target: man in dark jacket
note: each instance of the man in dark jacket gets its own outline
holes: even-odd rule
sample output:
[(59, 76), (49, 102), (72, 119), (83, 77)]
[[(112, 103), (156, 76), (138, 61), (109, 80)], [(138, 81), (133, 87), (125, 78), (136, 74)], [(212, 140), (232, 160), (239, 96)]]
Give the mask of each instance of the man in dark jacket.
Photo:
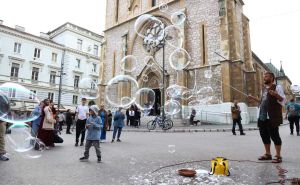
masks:
[(233, 135), (236, 135), (235, 129), (237, 123), (238, 124), (240, 133), (240, 135), (245, 135), (244, 131), (243, 133), (243, 128), (241, 122), (242, 118), (241, 117), (241, 111), (237, 101), (235, 100), (234, 99), (234, 104), (231, 108), (232, 117), (233, 121), (233, 125), (232, 130)]
[(265, 154), (258, 158), (260, 160), (272, 160), (271, 149), (270, 151), (271, 139), (274, 143), (276, 152), (275, 159), (271, 162), (276, 163), (282, 163), (281, 150), (282, 141), (279, 134), (279, 126), (283, 121), (282, 110), (282, 106), (284, 106), (286, 100), (283, 88), (281, 85), (274, 84), (275, 79), (275, 75), (269, 71), (264, 74), (264, 84), (265, 86), (263, 90), (261, 100), (255, 97), (249, 95), (248, 98), (256, 101), (260, 103), (259, 109), (258, 124), (260, 135), (264, 144)]

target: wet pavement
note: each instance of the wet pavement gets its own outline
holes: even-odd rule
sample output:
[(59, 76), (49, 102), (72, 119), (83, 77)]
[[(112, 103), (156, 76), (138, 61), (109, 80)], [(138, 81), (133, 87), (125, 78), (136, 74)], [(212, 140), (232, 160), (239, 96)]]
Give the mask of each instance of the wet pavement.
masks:
[[(97, 163), (95, 153), (93, 148), (91, 148), (89, 162), (79, 162), (78, 158), (82, 156), (84, 149), (83, 147), (74, 147), (74, 134), (70, 135), (62, 135), (65, 141), (48, 151), (44, 151), (41, 158), (35, 159), (28, 159), (12, 151), (9, 151), (10, 161), (6, 162), (0, 162), (0, 184), (7, 185), (74, 185), (92, 185), (99, 184), (108, 185), (131, 184), (135, 185), (154, 184), (167, 185), (180, 184), (223, 184), (242, 184), (249, 185), (265, 184), (269, 182), (278, 182), (279, 180), (286, 179), (286, 184), (291, 184), (288, 180), (300, 176), (300, 145), (300, 137), (289, 135), (289, 128), (286, 124), (279, 129), (283, 140), (283, 163), (278, 165), (270, 163), (257, 163), (257, 157), (263, 154), (263, 146), (258, 131), (254, 130), (246, 132), (246, 136), (233, 135), (229, 132), (198, 132), (178, 133), (170, 132), (166, 133), (160, 132), (124, 132), (121, 137), (122, 143), (110, 143), (112, 132), (108, 132), (106, 142), (101, 144), (103, 163)], [(218, 156), (222, 156), (229, 159), (229, 168), (232, 175), (228, 177), (218, 176), (211, 176), (207, 174), (210, 169), (210, 160)], [(183, 177), (178, 175), (177, 170), (183, 168), (191, 168), (197, 170), (197, 175), (192, 178)], [(161, 169), (160, 168), (165, 166), (170, 166)], [(272, 145), (272, 150), (274, 153), (274, 148)]]

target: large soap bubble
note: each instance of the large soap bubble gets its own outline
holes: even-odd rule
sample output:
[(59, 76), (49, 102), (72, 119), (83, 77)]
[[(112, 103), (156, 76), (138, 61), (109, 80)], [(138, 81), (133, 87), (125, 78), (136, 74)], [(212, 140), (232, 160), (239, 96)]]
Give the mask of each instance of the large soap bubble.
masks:
[(186, 18), (186, 15), (181, 11), (180, 11), (173, 13), (171, 16), (171, 20), (172, 24), (177, 25), (181, 25), (185, 22)]
[(211, 102), (214, 97), (214, 89), (213, 91), (212, 87), (208, 86), (204, 86), (206, 87), (203, 87), (200, 89), (199, 90), (197, 93), (197, 98), (205, 104), (209, 104), (210, 100)]
[(173, 98), (181, 98), (183, 91), (184, 87), (182, 86), (176, 85), (178, 84), (174, 84), (170, 86), (166, 89), (166, 93), (168, 97)]
[(182, 70), (188, 66), (191, 60), (191, 58), (187, 51), (182, 48), (178, 48), (180, 49), (176, 49), (170, 56), (169, 59), (170, 65), (173, 69), (178, 70)]
[(152, 89), (146, 88), (142, 88), (137, 91), (135, 96), (136, 100), (135, 101), (138, 108), (143, 111), (152, 109), (155, 102), (155, 93)]
[(165, 28), (165, 39), (167, 43), (168, 44), (173, 47), (176, 48), (181, 48), (183, 44), (183, 35), (179, 27), (174, 25), (170, 25)]
[(110, 105), (111, 104), (114, 107), (119, 107), (124, 108), (129, 106), (134, 103), (135, 99), (135, 93), (139, 90), (139, 86), (136, 80), (130, 76), (126, 75), (118, 75), (110, 80), (107, 85), (105, 89), (105, 95), (106, 99)]
[[(36, 94), (33, 92), (18, 84), (9, 82), (1, 85), (0, 88), (1, 95), (0, 100), (5, 104), (1, 104), (0, 117), (1, 120), (6, 122), (15, 123), (19, 123), (30, 122), (36, 119), (41, 115), (33, 112), (33, 111), (36, 106), (39, 105), (39, 101)], [(9, 101), (9, 105), (7, 104)]]
[(168, 115), (174, 115), (180, 112), (181, 108), (180, 103), (176, 100), (171, 99), (171, 100), (166, 101), (164, 107), (165, 113)]
[(137, 66), (137, 59), (136, 57), (132, 55), (127, 55), (129, 56), (125, 56), (121, 61), (121, 69), (126, 72), (132, 72), (136, 70)]
[(91, 78), (83, 78), (79, 83), (79, 93), (82, 98), (85, 98), (90, 100), (93, 99), (97, 99), (99, 96), (99, 88), (97, 87), (97, 83)]
[(152, 29), (153, 33), (151, 33), (152, 37), (150, 37), (148, 32), (147, 32), (143, 29), (145, 26), (159, 28), (159, 27), (164, 28), (164, 25), (161, 20), (160, 20), (154, 16), (149, 14), (146, 14), (139, 16), (134, 25), (134, 29), (137, 34), (144, 39), (147, 35), (149, 39), (149, 42), (156, 42), (156, 40), (162, 40), (160, 39), (164, 37), (164, 29), (160, 29), (159, 32), (153, 32), (156, 30)]

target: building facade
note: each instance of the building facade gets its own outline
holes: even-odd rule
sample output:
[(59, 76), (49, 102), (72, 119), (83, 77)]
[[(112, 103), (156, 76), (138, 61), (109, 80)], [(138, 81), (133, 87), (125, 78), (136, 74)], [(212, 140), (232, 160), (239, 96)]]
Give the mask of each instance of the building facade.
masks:
[[(156, 91), (159, 87), (162, 80), (162, 70), (163, 60), (165, 57), (166, 72), (166, 87), (175, 84), (192, 89), (200, 89), (208, 85), (213, 88), (214, 98), (218, 102), (231, 102), (236, 99), (240, 102), (244, 102), (250, 106), (256, 106), (256, 102), (249, 102), (246, 95), (251, 94), (260, 98), (263, 80), (263, 71), (269, 70), (252, 51), (250, 38), (249, 19), (244, 15), (243, 10), (244, 2), (241, 0), (215, 0), (213, 1), (201, 0), (107, 0), (106, 17), (105, 42), (103, 43), (101, 64), (103, 70), (100, 74), (100, 85), (103, 98), (99, 101), (105, 102), (104, 90), (108, 81), (115, 76), (121, 74), (125, 74), (130, 75), (136, 79), (141, 87), (149, 87)], [(164, 43), (165, 52), (160, 48), (156, 48), (155, 52), (150, 52), (147, 49), (148, 43), (143, 38), (139, 37), (134, 27), (136, 21), (142, 14), (149, 14), (153, 15), (162, 21), (165, 27), (172, 25), (172, 15), (176, 12), (181, 12), (185, 14), (186, 18), (185, 23), (179, 26), (182, 34), (183, 42), (183, 47), (191, 56), (191, 62), (184, 70), (176, 71), (171, 67), (168, 61), (170, 55), (175, 49), (169, 45)], [(125, 55), (134, 55), (139, 62), (135, 71), (129, 73), (121, 70), (120, 61)], [(152, 25), (144, 24), (139, 32), (142, 33), (152, 33), (156, 28)], [(205, 78), (204, 72), (209, 69), (213, 70), (213, 78), (209, 79)], [(161, 11), (158, 6), (165, 2), (168, 8), (167, 11)], [(180, 100), (183, 108), (189, 103), (185, 100)], [(146, 82), (142, 79), (145, 74), (150, 79)], [(125, 93), (119, 91), (116, 96)], [(125, 88), (120, 91), (131, 91)], [(150, 62), (157, 65), (148, 65)], [(155, 94), (161, 97), (161, 94), (157, 93)]]
[(78, 90), (78, 84), (81, 79), (86, 78), (92, 78), (98, 84), (99, 74), (102, 36), (70, 23), (66, 23), (53, 31), (36, 36), (25, 32), (25, 28), (18, 26), (14, 28), (6, 26), (0, 23), (0, 85), (6, 82), (12, 82), (17, 83), (36, 93), (37, 97), (41, 100), (48, 98), (52, 99), (56, 104), (58, 101), (60, 77), (62, 74), (61, 105), (66, 106), (72, 106), (80, 103), (80, 94)]

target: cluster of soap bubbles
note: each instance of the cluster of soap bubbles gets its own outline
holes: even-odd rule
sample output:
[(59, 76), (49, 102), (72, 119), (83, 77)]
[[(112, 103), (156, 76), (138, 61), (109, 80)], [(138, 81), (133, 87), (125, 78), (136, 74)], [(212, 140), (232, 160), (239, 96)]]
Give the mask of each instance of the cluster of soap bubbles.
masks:
[[(141, 88), (140, 90), (139, 84), (130, 74), (136, 71), (138, 65), (144, 65), (152, 71), (154, 71), (162, 67), (155, 61), (153, 53), (156, 52), (167, 44), (172, 51), (168, 58), (170, 66), (177, 73), (185, 69), (192, 64), (192, 59), (189, 53), (183, 47), (184, 37), (183, 30), (183, 26), (186, 20), (186, 16), (183, 10), (173, 12), (169, 11), (168, 4), (164, 3), (159, 6), (160, 11), (166, 14), (170, 14), (172, 25), (167, 25), (158, 17), (149, 14), (145, 14), (138, 17), (134, 25), (134, 30), (139, 37), (143, 39), (143, 46), (150, 55), (145, 57), (143, 61), (139, 63), (137, 57), (133, 55), (126, 55), (121, 61), (120, 66), (125, 75), (119, 75), (110, 80), (107, 85), (105, 91), (106, 100), (111, 106), (116, 107), (128, 108), (133, 104), (146, 113), (153, 108), (155, 101), (155, 94), (153, 90), (149, 88)], [(209, 84), (200, 88), (193, 87), (193, 90), (175, 83), (166, 88), (163, 83), (159, 84), (159, 89), (166, 89), (167, 100), (163, 106), (164, 110), (167, 115), (173, 115), (178, 114), (181, 110), (181, 102), (184, 101), (190, 102), (190, 105), (196, 106), (200, 104), (207, 104), (213, 101), (214, 90)], [(209, 81), (213, 77), (213, 73), (211, 67), (204, 72), (204, 78)], [(140, 76), (141, 82), (146, 83), (151, 80), (147, 74), (143, 74)]]
[(34, 108), (39, 105), (40, 102), (35, 93), (18, 84), (8, 82), (10, 83), (5, 83), (0, 86), (0, 118), (1, 122), (5, 122), (9, 125), (6, 137), (9, 146), (16, 152), (27, 158), (36, 158), (40, 157), (44, 147), (39, 147), (39, 151), (35, 151), (33, 150), (35, 146), (45, 146), (44, 144), (35, 137), (35, 134), (31, 134), (31, 128), (29, 124), (40, 116), (39, 112), (34, 111)]

